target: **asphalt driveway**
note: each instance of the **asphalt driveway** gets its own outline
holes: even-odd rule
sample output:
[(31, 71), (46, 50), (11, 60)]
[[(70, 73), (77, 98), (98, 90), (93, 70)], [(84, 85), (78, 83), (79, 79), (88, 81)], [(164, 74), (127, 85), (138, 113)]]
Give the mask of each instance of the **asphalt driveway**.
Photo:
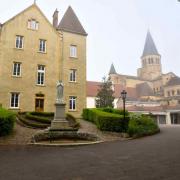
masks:
[(46, 147), (24, 146), (0, 146), (0, 180), (82, 180), (86, 179), (91, 180), (112, 180), (169, 180), (180, 180), (180, 126), (161, 127), (161, 133), (156, 135), (139, 139), (126, 141), (118, 141), (80, 147)]

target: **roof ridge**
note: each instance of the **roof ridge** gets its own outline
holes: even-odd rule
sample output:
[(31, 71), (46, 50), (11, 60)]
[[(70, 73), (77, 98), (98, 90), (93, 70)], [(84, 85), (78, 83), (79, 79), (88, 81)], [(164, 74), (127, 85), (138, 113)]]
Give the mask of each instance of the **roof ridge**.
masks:
[(148, 55), (161, 55), (159, 54), (153, 39), (149, 30), (148, 31), (146, 37), (144, 48), (143, 52), (142, 57)]
[(60, 30), (73, 33), (87, 36), (87, 34), (85, 30), (79, 20), (71, 6), (69, 6), (61, 20), (58, 26), (58, 30)]

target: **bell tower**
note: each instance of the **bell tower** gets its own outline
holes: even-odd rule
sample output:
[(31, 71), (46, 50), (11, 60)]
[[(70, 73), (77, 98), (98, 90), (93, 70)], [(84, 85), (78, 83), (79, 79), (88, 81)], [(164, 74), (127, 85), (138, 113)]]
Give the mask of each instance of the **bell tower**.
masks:
[(162, 75), (161, 59), (161, 55), (158, 52), (152, 37), (149, 31), (148, 30), (147, 34), (144, 48), (143, 53), (141, 57), (141, 59), (142, 67), (138, 69), (137, 74), (139, 78), (146, 80), (153, 80), (157, 78)]

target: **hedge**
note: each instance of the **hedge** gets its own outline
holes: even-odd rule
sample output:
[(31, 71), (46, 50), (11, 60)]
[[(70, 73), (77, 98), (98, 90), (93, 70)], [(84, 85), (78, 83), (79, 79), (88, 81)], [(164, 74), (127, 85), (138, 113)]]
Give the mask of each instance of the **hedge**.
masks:
[[(105, 108), (99, 108), (99, 110), (106, 112), (117, 114), (122, 115), (124, 115), (124, 110), (111, 108), (109, 107)], [(125, 116), (129, 116), (129, 113), (126, 109), (125, 114)]]
[(133, 114), (130, 119), (128, 127), (128, 134), (133, 137), (139, 137), (143, 136), (150, 135), (154, 134), (160, 131), (158, 126), (153, 120), (150, 116), (144, 115)]
[(29, 120), (25, 118), (21, 115), (18, 115), (18, 119), (24, 124), (29, 127), (38, 128), (44, 129), (50, 126), (49, 124), (42, 124)]
[(103, 110), (97, 109), (84, 109), (82, 115), (85, 120), (95, 123), (98, 129), (99, 128), (100, 130), (107, 131), (122, 132), (126, 132), (128, 127), (128, 124), (129, 118), (127, 115), (125, 121), (123, 115), (115, 114), (116, 113), (104, 112)]
[(36, 121), (42, 123), (50, 124), (51, 122), (51, 120), (47, 117), (43, 117), (36, 115), (32, 115), (36, 113), (32, 112), (34, 113), (30, 112), (27, 112), (29, 113), (26, 113), (25, 117), (28, 119)]
[(36, 112), (34, 111), (29, 113), (32, 115), (38, 116), (49, 117), (53, 117), (54, 116), (54, 112)]
[(14, 127), (15, 119), (15, 114), (9, 111), (2, 108), (0, 108), (0, 136), (4, 136), (10, 134), (12, 131)]

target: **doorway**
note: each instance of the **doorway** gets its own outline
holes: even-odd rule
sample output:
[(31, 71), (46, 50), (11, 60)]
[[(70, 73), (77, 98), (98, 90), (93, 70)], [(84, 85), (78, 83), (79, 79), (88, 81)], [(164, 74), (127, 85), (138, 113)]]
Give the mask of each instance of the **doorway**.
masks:
[(44, 98), (36, 98), (35, 101), (35, 111), (38, 112), (44, 112)]

